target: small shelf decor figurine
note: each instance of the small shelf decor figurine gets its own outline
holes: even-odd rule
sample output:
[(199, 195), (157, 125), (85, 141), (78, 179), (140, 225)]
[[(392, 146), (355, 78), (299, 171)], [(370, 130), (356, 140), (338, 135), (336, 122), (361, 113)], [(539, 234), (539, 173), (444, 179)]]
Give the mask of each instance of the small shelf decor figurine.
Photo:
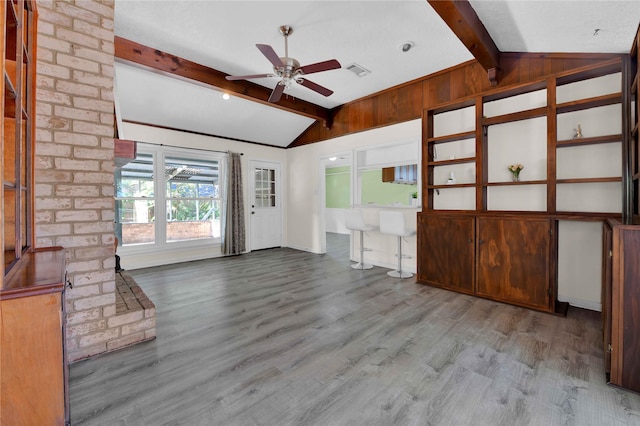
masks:
[(454, 172), (451, 172), (449, 177), (447, 181), (447, 184), (451, 185), (456, 183), (457, 181), (455, 177)]
[(578, 124), (576, 129), (574, 129), (574, 134), (573, 139), (582, 138), (582, 131), (581, 126), (582, 125)]
[(515, 182), (519, 182), (519, 175), (521, 171), (524, 167), (522, 164), (513, 164), (508, 166), (508, 170), (512, 173), (512, 181)]

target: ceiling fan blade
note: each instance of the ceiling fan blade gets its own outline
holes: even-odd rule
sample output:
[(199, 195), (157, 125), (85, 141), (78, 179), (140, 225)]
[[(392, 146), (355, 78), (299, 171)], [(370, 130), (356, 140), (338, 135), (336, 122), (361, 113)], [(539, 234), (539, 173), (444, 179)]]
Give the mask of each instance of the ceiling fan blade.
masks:
[(341, 68), (341, 64), (335, 59), (329, 60), (312, 64), (303, 66), (298, 69), (304, 73), (304, 74), (308, 74), (325, 71)]
[(271, 94), (268, 100), (268, 102), (273, 103), (275, 103), (279, 101), (285, 88), (285, 86), (279, 82), (274, 89)]
[(262, 44), (256, 44), (256, 46), (267, 59), (276, 67), (281, 67), (284, 65), (280, 58), (274, 50), (270, 45)]
[(231, 76), (225, 76), (226, 80), (231, 80), (229, 81), (236, 80), (243, 80), (261, 78), (272, 77), (276, 75), (272, 74), (253, 74), (255, 75), (251, 75)]
[(318, 84), (310, 81), (306, 79), (300, 78), (302, 79), (297, 80), (298, 83), (326, 97), (327, 97), (334, 93), (333, 91)]

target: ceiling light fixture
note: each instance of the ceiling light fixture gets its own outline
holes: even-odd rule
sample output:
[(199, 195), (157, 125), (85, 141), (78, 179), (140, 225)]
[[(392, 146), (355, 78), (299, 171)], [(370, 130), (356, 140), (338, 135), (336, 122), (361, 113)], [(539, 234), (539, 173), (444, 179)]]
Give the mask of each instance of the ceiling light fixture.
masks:
[(228, 100), (230, 99), (230, 95), (227, 93), (223, 93), (221, 97), (223, 98), (221, 99)]
[(415, 48), (415, 43), (411, 41), (407, 41), (405, 42), (399, 46), (399, 49), (404, 53), (409, 52), (414, 46)]
[(337, 157), (329, 157), (329, 161), (332, 161), (333, 162), (337, 160)]

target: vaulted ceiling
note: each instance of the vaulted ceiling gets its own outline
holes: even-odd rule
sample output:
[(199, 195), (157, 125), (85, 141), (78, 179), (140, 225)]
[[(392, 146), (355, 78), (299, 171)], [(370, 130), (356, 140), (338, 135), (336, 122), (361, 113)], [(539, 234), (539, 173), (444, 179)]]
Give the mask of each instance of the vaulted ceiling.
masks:
[[(116, 58), (116, 100), (118, 119), (286, 148), (317, 119), (330, 122), (332, 108), (472, 59), (478, 60), (492, 77), (491, 69), (499, 64), (499, 52), (583, 52), (628, 53), (640, 19), (640, 4), (636, 1), (499, 1), (473, 0), (466, 2), (411, 0), (379, 1), (273, 1), (115, 0)], [(309, 75), (308, 79), (335, 92), (327, 98), (298, 84), (291, 85), (277, 104), (266, 102), (279, 78), (271, 77), (230, 82), (224, 76), (273, 73), (273, 67), (255, 44), (269, 44), (279, 56), (285, 56), (284, 39), (278, 30), (281, 25), (291, 25), (294, 30), (288, 40), (289, 55), (305, 65), (332, 59), (339, 60), (341, 68)], [(361, 77), (347, 69), (354, 64), (371, 72)], [(221, 98), (224, 92), (232, 94), (228, 101)], [(401, 47), (407, 43), (413, 47), (405, 52)]]

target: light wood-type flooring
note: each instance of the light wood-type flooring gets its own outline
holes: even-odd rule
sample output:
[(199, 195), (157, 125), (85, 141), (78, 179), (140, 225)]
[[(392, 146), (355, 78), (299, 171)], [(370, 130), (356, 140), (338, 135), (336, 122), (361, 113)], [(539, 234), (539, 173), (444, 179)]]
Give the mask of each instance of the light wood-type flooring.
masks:
[(388, 277), (384, 268), (361, 271), (349, 268), (347, 239), (331, 234), (329, 254), (317, 255), (285, 248), (265, 250), (239, 256), (129, 271), (157, 307), (157, 339), (73, 364), (70, 369), (71, 416), (73, 425), (547, 425), (640, 425), (640, 396), (605, 384), (599, 313), (572, 308), (564, 318), (416, 284), (414, 279), (401, 280)]

